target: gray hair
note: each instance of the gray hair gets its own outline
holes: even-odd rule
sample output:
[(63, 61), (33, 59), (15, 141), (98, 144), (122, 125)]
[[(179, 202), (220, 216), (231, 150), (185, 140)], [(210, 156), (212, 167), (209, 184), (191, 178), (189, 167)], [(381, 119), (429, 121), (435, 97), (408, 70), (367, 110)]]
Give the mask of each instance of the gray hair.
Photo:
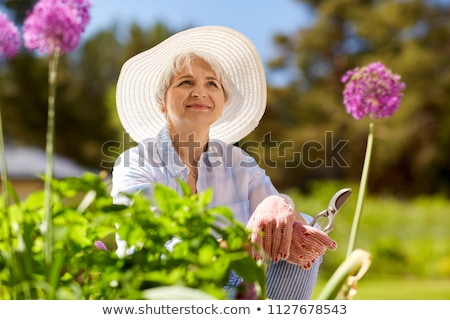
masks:
[(205, 52), (191, 51), (186, 51), (186, 52), (176, 55), (161, 74), (156, 88), (155, 96), (158, 103), (160, 105), (164, 104), (165, 100), (165, 95), (173, 77), (186, 67), (190, 73), (193, 59), (199, 59), (204, 61), (209, 65), (221, 84), (224, 91), (226, 101), (230, 101), (231, 89), (231, 82), (229, 77), (220, 63), (215, 57)]

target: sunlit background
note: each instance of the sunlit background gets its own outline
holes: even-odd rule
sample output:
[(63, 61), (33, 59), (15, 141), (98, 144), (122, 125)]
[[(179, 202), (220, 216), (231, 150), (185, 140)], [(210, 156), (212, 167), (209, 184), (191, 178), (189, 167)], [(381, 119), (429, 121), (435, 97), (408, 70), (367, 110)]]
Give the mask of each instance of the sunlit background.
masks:
[[(371, 299), (450, 299), (450, 116), (450, 0), (373, 1), (355, 0), (318, 1), (280, 0), (242, 1), (204, 1), (92, 0), (91, 19), (77, 51), (62, 57), (58, 79), (55, 150), (58, 154), (55, 164), (56, 177), (76, 175), (85, 170), (110, 173), (115, 159), (121, 151), (134, 144), (122, 129), (115, 110), (115, 86), (120, 67), (127, 58), (158, 43), (174, 33), (189, 27), (205, 25), (221, 25), (234, 28), (250, 38), (260, 53), (266, 68), (269, 87), (267, 111), (258, 128), (240, 144), (244, 146), (258, 144), (250, 152), (271, 177), (276, 186), (293, 197), (299, 210), (313, 214), (322, 210), (336, 189), (349, 185), (357, 192), (367, 138), (367, 119), (354, 120), (343, 107), (341, 77), (347, 70), (380, 60), (407, 84), (401, 107), (391, 118), (376, 120), (374, 149), (368, 187), (369, 198), (364, 207), (358, 244), (373, 254), (372, 268), (361, 284), (359, 297)], [(0, 99), (6, 139), (9, 176), (22, 198), (43, 186), (39, 177), (45, 170), (44, 152), (47, 109), (47, 58), (23, 50), (16, 58), (0, 64)], [(340, 244), (339, 250), (327, 254), (319, 283), (330, 275), (343, 258), (356, 199), (356, 194), (341, 212), (333, 236)], [(20, 26), (35, 0), (0, 0), (0, 11), (5, 12)], [(311, 151), (310, 144), (324, 146)], [(346, 142), (341, 149), (336, 149), (340, 141)]]

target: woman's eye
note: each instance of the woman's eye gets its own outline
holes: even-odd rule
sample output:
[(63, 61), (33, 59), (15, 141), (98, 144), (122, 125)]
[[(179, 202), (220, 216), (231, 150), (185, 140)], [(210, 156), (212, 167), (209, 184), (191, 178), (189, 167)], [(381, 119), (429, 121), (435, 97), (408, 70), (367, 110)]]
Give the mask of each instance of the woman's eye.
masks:
[(182, 80), (178, 82), (178, 86), (180, 87), (184, 86), (188, 86), (192, 85), (192, 80), (191, 80), (185, 79), (187, 80)]
[(209, 86), (218, 87), (218, 84), (216, 82), (212, 81), (208, 82), (208, 84)]

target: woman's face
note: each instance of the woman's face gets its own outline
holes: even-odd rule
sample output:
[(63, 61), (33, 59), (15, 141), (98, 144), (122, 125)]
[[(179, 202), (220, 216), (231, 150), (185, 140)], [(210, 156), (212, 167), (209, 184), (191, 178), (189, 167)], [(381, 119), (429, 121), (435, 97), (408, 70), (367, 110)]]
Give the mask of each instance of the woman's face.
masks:
[(166, 115), (169, 127), (178, 131), (183, 131), (183, 129), (193, 130), (199, 128), (207, 129), (221, 116), (224, 106), (226, 100), (224, 91), (221, 84), (209, 65), (204, 61), (200, 59), (193, 59), (191, 67), (191, 72), (185, 67), (173, 77), (165, 95), (165, 104), (160, 107)]

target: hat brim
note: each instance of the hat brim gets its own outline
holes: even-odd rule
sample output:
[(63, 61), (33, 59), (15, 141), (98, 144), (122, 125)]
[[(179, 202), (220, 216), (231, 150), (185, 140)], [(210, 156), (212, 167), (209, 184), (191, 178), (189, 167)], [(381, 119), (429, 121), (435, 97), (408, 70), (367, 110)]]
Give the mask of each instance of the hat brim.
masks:
[(242, 34), (230, 28), (219, 26), (204, 26), (189, 29), (179, 32), (153, 47), (132, 57), (124, 63), (119, 76), (116, 91), (116, 104), (119, 117), (124, 128), (133, 140), (139, 142), (146, 138), (155, 137), (166, 123), (165, 115), (160, 111), (155, 95), (158, 80), (168, 62), (183, 51), (193, 50), (206, 52), (214, 56), (224, 69), (231, 81), (232, 99), (228, 101), (220, 118), (210, 128), (210, 138), (218, 139), (228, 143), (238, 142), (256, 128), (265, 111), (267, 94), (266, 81), (263, 64), (257, 50), (248, 38)]

